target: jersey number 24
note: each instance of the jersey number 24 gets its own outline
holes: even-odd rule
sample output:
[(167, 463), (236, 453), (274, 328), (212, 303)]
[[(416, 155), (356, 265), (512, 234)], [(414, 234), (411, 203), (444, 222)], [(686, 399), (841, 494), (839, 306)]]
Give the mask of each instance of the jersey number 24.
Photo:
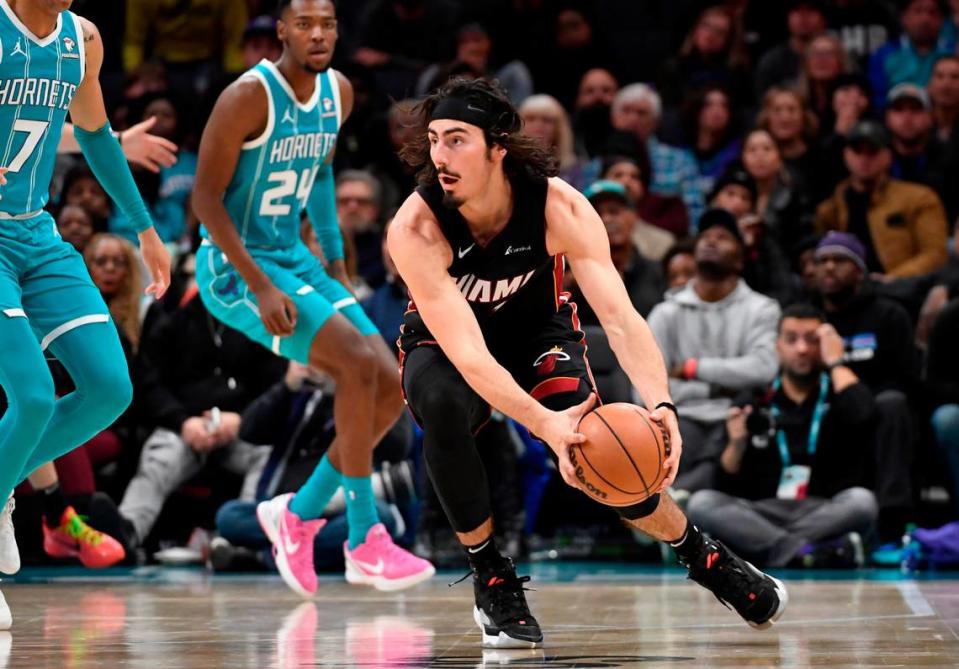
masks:
[(264, 217), (287, 216), (291, 213), (291, 205), (286, 199), (294, 193), (299, 205), (298, 212), (304, 209), (319, 167), (303, 169), (299, 176), (295, 170), (287, 170), (271, 173), (267, 178), (267, 183), (277, 183), (278, 185), (268, 189), (263, 194), (259, 214)]

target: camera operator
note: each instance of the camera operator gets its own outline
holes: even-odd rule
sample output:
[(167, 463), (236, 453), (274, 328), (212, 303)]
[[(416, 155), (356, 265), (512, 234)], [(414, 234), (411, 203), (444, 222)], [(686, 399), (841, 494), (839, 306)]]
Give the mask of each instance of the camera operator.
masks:
[(759, 565), (773, 567), (790, 565), (819, 566), (860, 566), (863, 561), (862, 535), (870, 533), (878, 513), (874, 493), (861, 486), (866, 477), (871, 437), (869, 426), (876, 410), (872, 393), (843, 362), (844, 342), (818, 309), (803, 303), (786, 308), (780, 322), (775, 346), (782, 371), (764, 395), (745, 405), (731, 408), (727, 421), (728, 443), (720, 459), (724, 476), (720, 485), (726, 492), (706, 490), (693, 493), (686, 512), (696, 525)]

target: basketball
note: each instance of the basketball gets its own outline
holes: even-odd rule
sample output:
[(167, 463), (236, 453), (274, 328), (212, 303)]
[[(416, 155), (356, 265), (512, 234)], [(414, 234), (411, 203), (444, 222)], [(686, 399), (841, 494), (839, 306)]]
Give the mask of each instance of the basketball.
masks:
[(666, 475), (663, 463), (670, 452), (669, 439), (664, 427), (649, 418), (649, 412), (641, 407), (626, 403), (613, 403), (596, 408), (581, 419), (578, 429), (588, 440), (570, 447), (570, 457), (577, 478), (586, 494), (603, 504), (616, 507), (629, 506), (643, 501), (657, 491)]

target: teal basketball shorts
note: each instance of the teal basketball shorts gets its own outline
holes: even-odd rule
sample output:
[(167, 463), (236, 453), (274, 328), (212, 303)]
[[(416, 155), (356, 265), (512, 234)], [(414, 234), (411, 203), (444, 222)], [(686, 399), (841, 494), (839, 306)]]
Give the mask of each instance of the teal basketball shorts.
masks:
[(74, 329), (87, 324), (109, 322), (109, 311), (91, 278), (82, 257), (70, 244), (61, 239), (50, 213), (42, 212), (28, 219), (0, 219), (0, 319), (26, 318), (44, 351), (57, 338)]
[(379, 332), (349, 291), (338, 281), (328, 275), (318, 259), (300, 242), (288, 250), (252, 251), (253, 258), (277, 288), (292, 298), (297, 310), (297, 322), (293, 334), (287, 337), (277, 337), (268, 333), (260, 318), (255, 296), (224, 254), (206, 240), (197, 252), (196, 275), (200, 296), (209, 312), (220, 321), (283, 357), (307, 364), (311, 345), (317, 333), (335, 313), (341, 313), (365, 337)]

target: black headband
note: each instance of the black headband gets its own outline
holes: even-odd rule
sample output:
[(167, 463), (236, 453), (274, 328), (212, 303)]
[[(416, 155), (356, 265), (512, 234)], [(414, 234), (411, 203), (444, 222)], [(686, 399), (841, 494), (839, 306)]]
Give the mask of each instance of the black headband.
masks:
[(485, 131), (491, 130), (494, 123), (489, 104), (458, 97), (448, 97), (441, 100), (435, 107), (430, 116), (430, 121), (439, 120), (459, 120), (479, 127)]

